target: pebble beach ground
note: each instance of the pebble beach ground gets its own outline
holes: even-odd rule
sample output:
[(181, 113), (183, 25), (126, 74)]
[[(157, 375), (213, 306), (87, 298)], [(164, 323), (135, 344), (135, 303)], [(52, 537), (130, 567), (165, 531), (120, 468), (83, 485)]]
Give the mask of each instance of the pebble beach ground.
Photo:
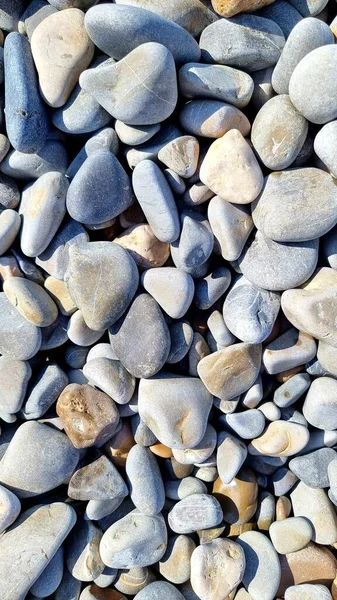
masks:
[(331, 0), (0, 0), (0, 600), (337, 600), (337, 1)]

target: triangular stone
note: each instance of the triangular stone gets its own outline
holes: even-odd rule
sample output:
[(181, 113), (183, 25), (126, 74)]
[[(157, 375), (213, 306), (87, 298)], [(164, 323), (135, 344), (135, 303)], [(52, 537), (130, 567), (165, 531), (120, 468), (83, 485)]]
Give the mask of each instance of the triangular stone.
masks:
[(182, 177), (187, 178), (191, 177), (196, 171), (198, 165), (199, 151), (199, 143), (195, 137), (187, 135), (186, 136), (182, 136), (166, 144), (159, 152), (158, 156), (159, 160)]
[(147, 292), (152, 295), (161, 307), (171, 318), (178, 319), (182, 317), (187, 311), (193, 299), (194, 293), (194, 281), (190, 274), (173, 267), (161, 267), (163, 268), (151, 269), (144, 272), (142, 278), (142, 283)]
[(77, 470), (73, 475), (70, 480), (68, 488), (68, 494), (71, 498), (84, 501), (91, 500), (106, 500), (128, 495), (128, 490), (124, 481), (114, 465), (104, 455), (93, 462)]

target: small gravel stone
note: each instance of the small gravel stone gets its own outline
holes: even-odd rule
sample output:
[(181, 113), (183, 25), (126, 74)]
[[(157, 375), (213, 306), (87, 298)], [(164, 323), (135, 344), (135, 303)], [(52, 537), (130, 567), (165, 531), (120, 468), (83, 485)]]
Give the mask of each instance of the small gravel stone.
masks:
[(307, 390), (310, 386), (311, 382), (310, 376), (305, 373), (300, 373), (295, 375), (278, 388), (276, 390), (274, 394), (273, 401), (276, 405), (282, 408), (287, 407), (295, 403)]
[(199, 479), (195, 477), (191, 477), (187, 476), (180, 480), (166, 481), (165, 486), (165, 493), (166, 497), (172, 500), (176, 501), (181, 500), (190, 495), (195, 494), (201, 494), (207, 493), (207, 488), (204, 482)]

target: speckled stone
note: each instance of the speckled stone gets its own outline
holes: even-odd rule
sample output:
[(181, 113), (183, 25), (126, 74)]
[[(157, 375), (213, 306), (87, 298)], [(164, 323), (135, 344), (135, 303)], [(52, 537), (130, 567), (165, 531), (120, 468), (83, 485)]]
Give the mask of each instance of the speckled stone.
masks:
[(324, 488), (329, 487), (328, 468), (330, 463), (337, 458), (336, 452), (331, 448), (322, 448), (303, 456), (299, 456), (292, 459), (289, 463), (289, 467), (294, 474), (309, 487), (316, 488)]
[(169, 513), (168, 518), (169, 525), (172, 530), (177, 533), (187, 534), (196, 531), (201, 528), (205, 529), (219, 525), (223, 517), (221, 508), (219, 503), (214, 497), (207, 494), (193, 494), (176, 503)]
[(225, 485), (229, 484), (235, 478), (243, 464), (247, 456), (247, 449), (245, 443), (240, 439), (227, 432), (220, 432), (218, 435), (217, 462), (217, 467), (220, 479)]
[(3, 174), (13, 177), (19, 180), (33, 180), (48, 172), (54, 171), (64, 174), (67, 169), (68, 160), (66, 151), (62, 143), (56, 140), (49, 139), (38, 153), (32, 154), (28, 154), (22, 153), (16, 150), (11, 150), (4, 158), (0, 165), (0, 169)]
[(20, 193), (15, 179), (4, 174), (0, 174), (0, 200), (1, 208), (11, 209), (15, 209), (18, 205), (20, 201)]
[(306, 139), (308, 131), (308, 122), (293, 106), (288, 95), (284, 94), (272, 98), (265, 103), (257, 114), (252, 126), (251, 139), (254, 149), (264, 165), (273, 170), (279, 170), (287, 168), (293, 163), (300, 151)]
[(301, 285), (312, 275), (316, 266), (318, 258), (318, 239), (305, 242), (279, 243), (269, 239), (262, 232), (257, 231), (255, 235), (250, 238), (238, 260), (239, 265), (243, 275), (253, 284), (264, 289), (272, 291), (277, 291), (284, 290)]
[[(154, 42), (149, 42), (140, 45), (115, 64), (104, 64), (97, 68), (88, 70), (81, 74), (79, 82), (82, 88), (93, 96), (105, 110), (115, 118), (131, 125), (149, 125), (161, 122), (169, 117), (175, 109), (177, 98), (177, 84), (174, 60), (170, 51), (161, 44)], [(128, 103), (122, 102), (126, 95), (129, 99)], [(141, 82), (146, 78), (147, 86), (143, 86)]]
[[(24, 598), (31, 587), (47, 566), (76, 522), (76, 514), (73, 508), (65, 503), (57, 502), (51, 504), (41, 505), (31, 508), (20, 516), (15, 527), (7, 531), (1, 538), (1, 553), (7, 558), (1, 562), (1, 579), (0, 592), (3, 598)], [(12, 570), (15, 563), (16, 568)]]
[(316, 543), (325, 545), (332, 544), (337, 540), (337, 518), (334, 506), (328, 497), (326, 491), (322, 489), (317, 489), (307, 486), (304, 482), (300, 481), (297, 486), (290, 494), (294, 515), (295, 517), (302, 516), (309, 520), (313, 526), (314, 532), (312, 539)]
[(63, 370), (57, 364), (50, 362), (39, 370), (33, 380), (29, 385), (24, 404), (21, 413), (23, 418), (27, 420), (37, 419), (41, 418), (54, 403), (68, 383), (68, 378)]
[(204, 384), (211, 393), (221, 399), (232, 399), (244, 392), (254, 383), (259, 372), (261, 361), (261, 346), (257, 344), (255, 345), (240, 343), (223, 349), (206, 357), (199, 362), (198, 369), (199, 376)]
[(275, 65), (279, 58), (285, 41), (282, 31), (276, 23), (269, 19), (253, 15), (240, 15), (229, 19), (221, 19), (205, 28), (200, 37), (200, 45), (202, 53), (202, 58), (205, 62), (223, 64), (239, 68), (249, 72), (258, 70)]
[(20, 229), (21, 223), (21, 219), (17, 212), (11, 209), (6, 209), (0, 213), (0, 255), (3, 255), (10, 247), (13, 243)]
[(41, 149), (47, 140), (48, 128), (48, 121), (46, 109), (41, 98), (38, 87), (38, 82), (29, 43), (26, 37), (19, 33), (13, 32), (6, 37), (4, 49), (5, 73), (5, 113), (7, 134), (11, 144), (16, 150), (26, 153), (34, 153)]
[(21, 248), (24, 254), (29, 257), (35, 257), (42, 253), (48, 246), (52, 240), (66, 213), (66, 195), (68, 188), (68, 183), (66, 177), (62, 174), (58, 172), (49, 172), (42, 175), (35, 182), (24, 189), (20, 206), (20, 212), (23, 221), (21, 233)]
[(207, 420), (212, 403), (212, 397), (199, 379), (178, 376), (162, 373), (150, 379), (141, 379), (139, 387), (139, 413), (142, 419), (150, 428), (160, 442), (171, 448), (185, 449), (195, 447), (202, 439), (206, 430)]
[(98, 48), (108, 55), (119, 61), (137, 47), (147, 42), (157, 42), (166, 46), (178, 63), (183, 63), (191, 61), (198, 61), (200, 57), (200, 50), (197, 43), (188, 32), (172, 21), (150, 11), (139, 7), (116, 4), (92, 7), (87, 13), (85, 19), (85, 25), (90, 37)]
[[(7, 449), (6, 455), (1, 462), (0, 473), (0, 482), (9, 488), (20, 498), (35, 496), (55, 488), (66, 480), (72, 473), (76, 467), (79, 457), (78, 451), (74, 448), (65, 434), (58, 430), (32, 420), (19, 426)], [(55, 469), (55, 456), (58, 456), (57, 469)], [(22, 460), (23, 452), (26, 458), (24, 462)], [(43, 451), (48, 446), (48, 452)]]
[(336, 428), (337, 416), (337, 399), (336, 397), (337, 381), (330, 377), (318, 377), (317, 379), (313, 380), (306, 397), (303, 407), (303, 414), (310, 424), (320, 429), (327, 430)]
[(103, 455), (92, 462), (76, 471), (72, 476), (69, 482), (68, 491), (69, 497), (74, 499), (83, 501), (94, 500), (108, 500), (118, 498), (122, 498), (128, 495), (128, 489), (117, 469), (106, 457)]
[(276, 595), (280, 581), (281, 575), (281, 569), (279, 560), (277, 554), (268, 538), (263, 533), (252, 531), (247, 531), (239, 536), (237, 541), (243, 549), (246, 561), (246, 569), (243, 576), (243, 584), (254, 600), (272, 600)]
[(311, 382), (310, 376), (306, 373), (299, 373), (292, 377), (278, 388), (275, 391), (273, 398), (273, 402), (278, 406), (282, 408), (287, 407), (295, 403), (307, 390), (310, 386)]
[(114, 402), (110, 397), (89, 385), (80, 385), (75, 383), (69, 385), (64, 389), (57, 402), (56, 407), (56, 412), (61, 418), (63, 422), (65, 430), (73, 445), (78, 448), (84, 448), (99, 443), (107, 441), (114, 433), (118, 425), (119, 420), (119, 416), (117, 408)]
[[(334, 71), (337, 61), (337, 49), (333, 43), (313, 50), (303, 58), (295, 68), (291, 76), (289, 84), (289, 94), (292, 102), (299, 112), (312, 123), (323, 124), (336, 118), (337, 116), (337, 107), (334, 100), (336, 93), (335, 82), (331, 75)], [(322, 63), (326, 65), (326, 70), (321, 68)]]
[(308, 429), (303, 425), (294, 422), (279, 420), (270, 423), (262, 435), (251, 442), (248, 449), (251, 454), (256, 455), (262, 454), (268, 456), (291, 456), (295, 455), (305, 448), (309, 440), (310, 435)]
[(151, 516), (141, 514), (138, 510), (134, 510), (126, 516), (118, 520), (106, 530), (101, 541), (99, 550), (103, 561), (108, 566), (120, 569), (126, 569), (151, 565), (161, 559), (165, 552), (167, 544), (167, 532), (165, 522), (161, 514)]
[(290, 34), (278, 62), (273, 71), (272, 80), (273, 87), (278, 94), (288, 94), (290, 78), (295, 68), (302, 59), (311, 51), (318, 47), (335, 43), (332, 32), (328, 25), (320, 20), (309, 17), (298, 22), (293, 29)]
[(109, 242), (91, 242), (70, 246), (69, 251), (69, 265), (65, 277), (69, 291), (83, 315), (85, 321), (90, 328), (97, 331), (105, 329), (117, 321), (125, 311), (135, 293), (138, 283), (138, 274), (135, 262), (125, 250), (116, 244)]
[(9, 301), (3, 291), (0, 295), (0, 353), (7, 358), (18, 360), (27, 360), (33, 357), (39, 351), (41, 344), (41, 330), (23, 317)]
[[(322, 170), (314, 168), (304, 168), (278, 173), (272, 173), (267, 177), (262, 193), (252, 206), (252, 215), (255, 226), (267, 237), (279, 242), (302, 242), (315, 239), (327, 233), (336, 223), (337, 191), (332, 178)], [(282, 212), (278, 209), (282, 203)], [(314, 194), (317, 189), (317, 196)], [(319, 200), (323, 194), (323, 199)]]
[(66, 562), (69, 572), (77, 579), (84, 582), (91, 581), (100, 575), (105, 568), (99, 553), (99, 545), (102, 538), (102, 532), (96, 525), (89, 521), (83, 519), (77, 522), (73, 530), (71, 535), (67, 541), (67, 551)]
[(196, 99), (189, 102), (182, 107), (179, 115), (180, 123), (184, 130), (193, 135), (210, 138), (220, 138), (230, 130), (235, 128), (239, 130), (244, 136), (249, 134), (250, 128), (250, 123), (246, 116), (237, 108), (228, 103), (222, 102), (218, 100), (198, 100)]
[[(76, 8), (71, 8), (65, 11), (57, 12), (44, 19), (36, 28), (32, 36), (31, 45), (34, 61), (38, 72), (41, 91), (45, 101), (52, 107), (59, 107), (65, 104), (77, 82), (80, 74), (90, 63), (94, 53), (94, 45), (90, 39), (84, 27), (84, 13)], [(45, 48), (52, 44), (53, 51), (49, 54)]]
[(248, 74), (233, 68), (221, 65), (211, 65), (201, 64), (197, 62), (188, 62), (180, 69), (179, 76), (179, 90), (187, 98), (201, 97), (212, 98), (229, 103), (238, 108), (243, 108), (248, 104), (251, 98), (254, 88), (252, 79)]

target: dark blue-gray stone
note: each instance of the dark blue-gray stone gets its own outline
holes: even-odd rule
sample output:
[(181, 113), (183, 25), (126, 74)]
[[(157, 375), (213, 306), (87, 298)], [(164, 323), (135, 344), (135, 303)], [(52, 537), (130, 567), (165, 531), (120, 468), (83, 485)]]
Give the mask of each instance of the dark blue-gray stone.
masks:
[(49, 363), (39, 371), (34, 379), (30, 384), (27, 393), (26, 400), (21, 412), (23, 418), (27, 420), (38, 419), (47, 412), (47, 411), (58, 398), (61, 393), (68, 383), (68, 378), (62, 369), (57, 364)]
[(202, 61), (209, 63), (217, 63), (236, 67), (251, 72), (275, 65), (279, 58), (283, 47), (285, 43), (285, 39), (281, 29), (274, 21), (250, 14), (243, 14), (227, 19), (220, 19), (205, 28), (200, 37), (200, 45), (202, 53)]
[(27, 35), (28, 39), (31, 40), (31, 37), (35, 29), (39, 24), (42, 21), (50, 15), (58, 11), (49, 4), (46, 0), (32, 0), (28, 5), (25, 11), (21, 14), (18, 29), (20, 33)]
[(73, 369), (82, 369), (86, 362), (89, 351), (88, 347), (79, 346), (73, 343), (70, 343), (65, 350), (64, 355), (65, 360), (67, 365)]
[(13, 178), (3, 174), (0, 174), (0, 202), (1, 208), (8, 208), (13, 209), (17, 207), (20, 201), (20, 192), (16, 182)]
[(114, 129), (110, 127), (106, 127), (94, 133), (88, 140), (69, 166), (67, 171), (66, 176), (72, 179), (76, 174), (87, 158), (93, 153), (99, 150), (108, 150), (115, 155), (117, 155), (119, 148), (119, 141), (116, 133)]
[(63, 280), (69, 263), (69, 250), (71, 246), (89, 241), (89, 235), (81, 224), (72, 219), (68, 219), (61, 226), (56, 233), (46, 250), (36, 258), (36, 264), (40, 266), (50, 275), (58, 279)]
[(55, 600), (78, 600), (80, 594), (82, 582), (76, 579), (69, 573), (68, 569), (65, 568), (61, 582), (55, 593)]
[(96, 46), (106, 54), (118, 60), (122, 58), (139, 46), (147, 42), (157, 42), (164, 45), (172, 54), (176, 62), (181, 63), (196, 61), (200, 60), (200, 48), (192, 36), (184, 29), (172, 21), (145, 9), (126, 5), (104, 4), (91, 8), (87, 13), (85, 19), (85, 26), (90, 37)]
[(0, 292), (0, 353), (6, 357), (21, 360), (27, 360), (35, 355), (40, 348), (41, 342), (41, 329), (37, 327), (25, 319), (8, 300), (4, 292)]
[(134, 199), (130, 182), (128, 176), (115, 156), (109, 150), (99, 150), (90, 155), (76, 174), (69, 187), (67, 198), (67, 208), (70, 216), (81, 223), (96, 224), (102, 223), (116, 217), (133, 203)]
[(47, 111), (40, 95), (37, 76), (28, 39), (23, 35), (13, 31), (6, 38), (4, 48), (5, 74), (5, 112), (7, 135), (13, 147), (17, 150), (24, 153), (34, 153), (40, 150), (47, 140), (48, 130), (48, 122)]
[(135, 298), (124, 318), (120, 319), (110, 330), (110, 339), (118, 358), (127, 370), (136, 377), (146, 378), (155, 375), (164, 365), (168, 357), (170, 349), (170, 334), (161, 310), (157, 302), (148, 293), (142, 293)]
[(184, 321), (175, 321), (169, 326), (169, 330), (171, 339), (171, 346), (170, 353), (167, 360), (167, 363), (174, 364), (178, 362), (184, 358), (187, 354), (190, 348), (193, 341), (193, 330), (191, 326), (188, 322)]
[(220, 266), (215, 268), (209, 275), (195, 282), (195, 292), (194, 301), (197, 307), (202, 310), (206, 310), (212, 306), (225, 292), (229, 286), (231, 281), (231, 272), (225, 267)]
[(302, 16), (295, 7), (286, 0), (276, 0), (276, 1), (257, 12), (256, 15), (264, 17), (276, 22), (283, 32), (286, 39), (292, 30), (298, 22), (302, 20)]
[(50, 138), (46, 143), (37, 153), (31, 154), (23, 153), (16, 150), (11, 150), (0, 164), (0, 171), (5, 174), (20, 180), (29, 180), (36, 179), (47, 172), (54, 171), (65, 174), (68, 166), (68, 158), (66, 150), (61, 142)]
[(68, 327), (69, 318), (61, 313), (59, 313), (58, 317), (52, 324), (47, 327), (40, 328), (41, 333), (42, 337), (40, 351), (44, 350), (45, 351), (57, 348), (62, 345), (68, 341), (67, 327)]

